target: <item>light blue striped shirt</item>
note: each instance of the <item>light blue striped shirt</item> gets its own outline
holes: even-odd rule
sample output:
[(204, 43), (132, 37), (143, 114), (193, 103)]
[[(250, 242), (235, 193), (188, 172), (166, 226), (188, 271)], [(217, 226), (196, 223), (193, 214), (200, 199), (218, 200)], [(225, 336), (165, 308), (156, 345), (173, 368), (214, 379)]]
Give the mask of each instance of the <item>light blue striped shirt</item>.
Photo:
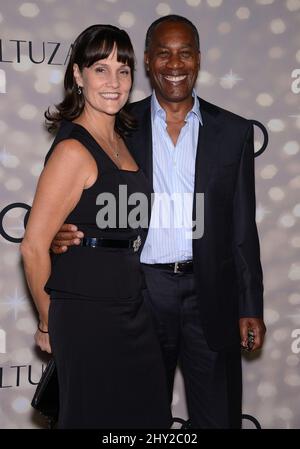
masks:
[(155, 194), (148, 235), (141, 256), (141, 262), (150, 264), (157, 263), (167, 263), (192, 259), (192, 238), (186, 234), (192, 230), (192, 216), (196, 154), (197, 150), (199, 123), (203, 124), (197, 96), (193, 90), (194, 103), (193, 107), (186, 116), (185, 123), (180, 133), (175, 147), (167, 131), (166, 114), (160, 105), (154, 91), (151, 100), (151, 109), (153, 156), (153, 187)]

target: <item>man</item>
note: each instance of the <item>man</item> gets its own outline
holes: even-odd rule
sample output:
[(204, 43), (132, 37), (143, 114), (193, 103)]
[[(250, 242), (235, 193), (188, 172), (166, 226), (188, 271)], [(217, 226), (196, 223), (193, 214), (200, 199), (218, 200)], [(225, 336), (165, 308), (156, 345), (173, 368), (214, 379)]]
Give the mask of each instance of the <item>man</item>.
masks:
[[(191, 426), (195, 428), (241, 428), (241, 396), (242, 386), (240, 345), (253, 351), (262, 347), (265, 330), (263, 319), (263, 287), (255, 213), (253, 126), (248, 120), (228, 112), (197, 97), (194, 88), (200, 66), (200, 53), (198, 32), (192, 23), (183, 17), (173, 15), (160, 18), (151, 25), (146, 35), (145, 64), (153, 89), (152, 96), (131, 105), (131, 111), (138, 120), (138, 128), (126, 142), (138, 164), (146, 173), (155, 193), (189, 193), (194, 197), (193, 210), (189, 201), (184, 203), (184, 215), (195, 219), (197, 215), (196, 194), (204, 193), (204, 232), (201, 238), (187, 238), (187, 229), (173, 227), (153, 227), (158, 212), (153, 208), (148, 236), (141, 256), (147, 289), (145, 295), (153, 314), (166, 366), (171, 401), (176, 364), (179, 360), (182, 369)], [(58, 253), (74, 242), (78, 244), (82, 233), (72, 232), (60, 232), (53, 244), (54, 251)], [(73, 227), (65, 225), (62, 231), (70, 231)], [(249, 331), (255, 336), (252, 346)], [(174, 202), (175, 215), (178, 207)]]

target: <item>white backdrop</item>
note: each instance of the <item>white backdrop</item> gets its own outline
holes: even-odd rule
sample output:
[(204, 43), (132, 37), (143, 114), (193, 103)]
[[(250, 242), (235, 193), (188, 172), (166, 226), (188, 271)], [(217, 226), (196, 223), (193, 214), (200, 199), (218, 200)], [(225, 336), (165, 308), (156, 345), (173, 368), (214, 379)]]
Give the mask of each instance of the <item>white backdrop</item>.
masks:
[[(79, 32), (93, 23), (110, 23), (125, 28), (132, 38), (137, 58), (137, 75), (132, 100), (141, 99), (150, 93), (142, 63), (144, 36), (149, 24), (161, 15), (176, 13), (186, 16), (198, 27), (201, 40), (202, 70), (197, 83), (197, 93), (208, 100), (245, 117), (258, 120), (267, 127), (270, 139), (268, 149), (256, 161), (257, 222), (259, 230), (265, 282), (265, 318), (268, 330), (265, 346), (261, 354), (244, 359), (244, 391), (243, 412), (256, 417), (264, 428), (300, 428), (300, 262), (299, 258), (300, 236), (299, 224), (300, 210), (299, 192), (300, 188), (299, 136), (300, 122), (299, 97), (300, 91), (300, 0), (168, 0), (161, 2), (153, 0), (40, 0), (30, 2), (11, 0), (0, 5), (0, 172), (1, 192), (0, 249), (1, 253), (0, 294), (0, 428), (30, 428), (44, 425), (29, 407), (31, 398), (42, 369), (42, 356), (35, 350), (33, 337), (36, 327), (36, 319), (20, 266), (19, 244), (11, 240), (22, 237), (24, 230), (23, 220), (26, 211), (20, 203), (31, 205), (36, 182), (42, 168), (43, 160), (50, 144), (49, 137), (43, 127), (43, 112), (50, 105), (60, 100), (63, 75), (70, 45)], [(181, 374), (177, 372), (172, 415), (187, 419)], [(258, 149), (262, 138), (258, 131), (255, 141)]]

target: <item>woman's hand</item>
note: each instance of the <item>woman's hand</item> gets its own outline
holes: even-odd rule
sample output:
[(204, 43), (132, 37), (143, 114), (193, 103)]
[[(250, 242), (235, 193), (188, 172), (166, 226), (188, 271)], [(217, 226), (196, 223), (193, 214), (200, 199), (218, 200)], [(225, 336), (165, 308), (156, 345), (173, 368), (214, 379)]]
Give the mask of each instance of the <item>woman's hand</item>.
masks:
[[(37, 330), (34, 337), (36, 343), (42, 351), (45, 351), (49, 353), (50, 354), (52, 353), (51, 346), (50, 347), (49, 333), (45, 331), (42, 332), (41, 330), (37, 329)], [(45, 330), (41, 327), (41, 324), (38, 326), (43, 330)]]

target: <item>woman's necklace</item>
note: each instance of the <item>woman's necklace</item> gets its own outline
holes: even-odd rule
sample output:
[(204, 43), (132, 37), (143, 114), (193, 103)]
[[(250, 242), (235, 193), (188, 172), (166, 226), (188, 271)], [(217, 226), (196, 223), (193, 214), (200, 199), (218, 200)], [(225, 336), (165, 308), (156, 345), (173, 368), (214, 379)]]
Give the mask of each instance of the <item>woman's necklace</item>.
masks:
[(113, 149), (114, 154), (116, 158), (119, 158), (120, 153), (119, 155), (118, 140), (118, 135), (115, 140), (114, 146)]
[(118, 140), (120, 140), (120, 136), (119, 136), (116, 134), (113, 142), (112, 145), (108, 143), (109, 142), (102, 137), (103, 136), (98, 136), (97, 138), (100, 143), (103, 142), (105, 145), (106, 150), (107, 148), (107, 152), (111, 153), (112, 152), (114, 157), (118, 159), (120, 156), (120, 151), (119, 147)]

